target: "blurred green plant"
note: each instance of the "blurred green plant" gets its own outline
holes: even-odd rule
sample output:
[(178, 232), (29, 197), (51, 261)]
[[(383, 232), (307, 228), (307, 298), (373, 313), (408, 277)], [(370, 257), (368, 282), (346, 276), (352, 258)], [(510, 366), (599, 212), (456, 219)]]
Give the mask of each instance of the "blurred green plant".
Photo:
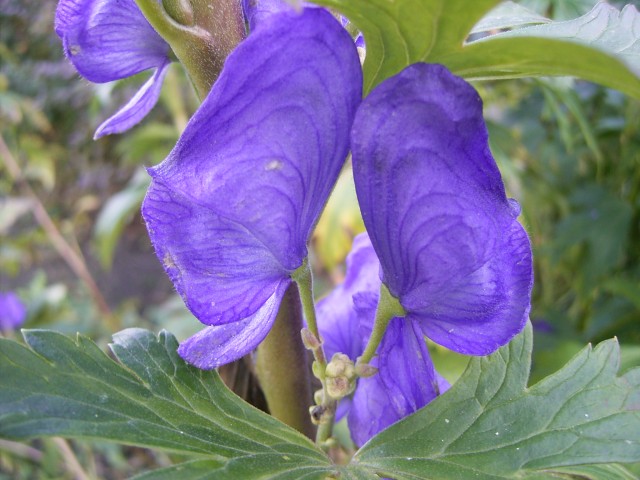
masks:
[[(589, 341), (598, 342), (618, 334), (622, 345), (622, 370), (640, 362), (640, 103), (618, 92), (584, 82), (557, 78), (542, 80), (477, 84), (484, 97), (493, 148), (512, 196), (520, 201), (535, 250), (536, 283), (532, 315), (536, 332), (532, 382), (556, 370)], [(141, 166), (158, 163), (169, 152), (196, 106), (196, 100), (179, 68), (172, 69), (165, 82), (161, 104), (144, 123), (126, 136), (90, 141), (103, 113), (119, 104), (141, 83), (139, 78), (96, 87), (81, 81), (65, 59), (51, 26), (56, 2), (0, 0), (0, 132), (19, 162), (25, 177), (69, 243), (90, 255), (92, 245), (103, 269), (110, 269), (117, 255), (117, 248), (128, 226), (136, 225), (137, 211), (149, 181)], [(85, 332), (104, 345), (110, 332), (86, 289), (48, 275), (43, 267), (56, 256), (46, 235), (32, 219), (33, 200), (18, 192), (0, 164), (0, 287), (16, 283), (29, 308), (28, 327), (45, 327), (68, 333)], [(327, 275), (319, 280), (320, 292), (343, 273), (341, 264), (349, 249), (351, 238), (363, 228), (354, 193), (353, 182), (347, 166), (315, 231), (319, 243), (314, 256)], [(0, 444), (0, 477), (5, 473), (14, 478), (73, 478), (74, 472), (64, 468), (70, 453), (53, 440), (43, 440), (17, 451), (14, 444)], [(122, 478), (149, 465), (170, 465), (165, 455), (98, 443), (71, 444), (72, 450), (94, 478)], [(135, 300), (114, 305), (115, 315), (122, 326), (164, 327), (185, 339), (198, 325), (176, 296), (163, 297), (151, 308)], [(572, 19), (589, 11), (594, 0), (523, 0), (518, 3), (554, 20)], [(457, 379), (468, 361), (432, 344), (435, 365), (451, 380)], [(133, 458), (143, 466), (126, 465)], [(148, 242), (143, 228), (137, 232)], [(156, 261), (149, 248), (149, 261)]]

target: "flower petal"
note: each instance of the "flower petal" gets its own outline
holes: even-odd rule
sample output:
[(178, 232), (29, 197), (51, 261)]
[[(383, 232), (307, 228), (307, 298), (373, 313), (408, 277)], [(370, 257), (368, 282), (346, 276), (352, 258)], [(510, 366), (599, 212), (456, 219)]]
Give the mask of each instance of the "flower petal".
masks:
[(206, 206), (201, 205), (168, 187), (162, 179), (154, 178), (143, 203), (142, 212), (158, 257), (188, 308), (202, 322), (208, 325), (219, 325), (244, 319), (252, 315), (272, 296), (287, 275), (266, 247), (241, 225), (220, 215)]
[(390, 407), (390, 400), (387, 391), (378, 374), (371, 377), (359, 379), (347, 419), (349, 428), (353, 442), (359, 447), (363, 445), (376, 434), (399, 419), (395, 413)]
[(13, 330), (19, 328), (25, 321), (27, 314), (26, 308), (18, 296), (13, 292), (0, 293), (0, 332)]
[(347, 269), (344, 283), (338, 286), (326, 297), (318, 302), (316, 308), (320, 333), (323, 339), (326, 356), (330, 359), (336, 353), (340, 352), (345, 354), (355, 361), (363, 352), (363, 340), (360, 334), (359, 316), (354, 304), (353, 295), (369, 292), (374, 295), (376, 303), (380, 286), (379, 271), (379, 263), (366, 233), (357, 236), (354, 240), (352, 249), (346, 259)]
[(527, 235), (515, 219), (519, 211), (506, 197), (500, 174), (489, 150), (487, 131), (483, 121), (481, 100), (472, 87), (440, 65), (415, 64), (384, 82), (373, 91), (359, 109), (352, 132), (354, 175), (364, 221), (382, 266), (384, 282), (408, 312), (408, 319), (416, 320), (432, 339), (461, 353), (486, 355), (507, 342), (523, 328), (529, 310), (532, 281), (531, 251)]
[[(380, 431), (421, 408), (439, 395), (439, 380), (432, 363), (423, 337), (418, 324), (402, 318), (393, 318), (388, 326), (378, 351), (378, 356), (372, 363), (380, 369), (374, 377), (360, 379), (354, 396), (351, 410), (348, 417), (349, 425), (354, 442), (360, 446)], [(443, 378), (443, 386), (448, 385)]]
[(165, 161), (153, 169), (154, 176), (191, 201), (241, 225), (268, 248), (284, 269), (290, 272), (300, 266), (306, 254), (306, 243), (312, 228), (336, 180), (349, 148), (349, 131), (357, 106), (361, 99), (361, 71), (356, 49), (347, 33), (326, 10), (315, 8), (303, 10), (302, 14), (273, 14), (266, 28), (260, 28), (245, 39), (227, 59), (223, 70), (212, 90), (190, 122), (177, 145)]
[(418, 320), (425, 335), (441, 345), (460, 353), (472, 355), (485, 355), (494, 352), (521, 331), (529, 315), (532, 280), (532, 268), (531, 247), (526, 233), (519, 223), (515, 222), (510, 225), (494, 248), (494, 256), (483, 266), (450, 286), (448, 290), (439, 294), (438, 301), (412, 312), (407, 318)]
[(434, 399), (440, 393), (435, 371), (423, 335), (417, 322), (402, 318), (394, 318), (390, 323), (378, 350), (378, 365), (380, 379), (387, 391), (394, 411), (399, 419), (414, 412)]
[(253, 33), (259, 24), (260, 24), (274, 13), (287, 12), (293, 13), (295, 11), (293, 5), (286, 0), (242, 0), (242, 7), (245, 18), (249, 26), (249, 31)]
[(159, 67), (167, 61), (169, 46), (154, 30), (138, 8), (134, 0), (60, 0), (56, 11), (55, 28), (57, 34), (62, 40), (65, 53), (82, 76), (93, 82), (100, 83), (112, 81), (130, 76), (150, 68)]
[(141, 121), (156, 104), (159, 97), (163, 81), (171, 62), (167, 59), (166, 63), (156, 70), (150, 79), (146, 82), (129, 102), (111, 117), (101, 124), (99, 128), (95, 131), (94, 140), (106, 135), (120, 133), (127, 130)]
[(201, 369), (212, 369), (236, 360), (249, 353), (256, 348), (269, 332), (276, 318), (281, 300), (290, 282), (285, 280), (278, 285), (275, 291), (259, 309), (251, 316), (241, 321), (219, 326), (209, 326), (180, 344), (178, 352), (185, 361)]

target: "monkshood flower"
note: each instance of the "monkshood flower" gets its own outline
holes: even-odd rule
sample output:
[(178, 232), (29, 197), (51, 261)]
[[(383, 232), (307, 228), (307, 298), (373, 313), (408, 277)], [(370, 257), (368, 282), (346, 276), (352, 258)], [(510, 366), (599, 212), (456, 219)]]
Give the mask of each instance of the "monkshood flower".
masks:
[(12, 292), (0, 292), (0, 332), (14, 330), (20, 327), (24, 322), (26, 318), (26, 308), (18, 296)]
[[(423, 407), (448, 388), (449, 384), (435, 371), (421, 331), (417, 322), (394, 317), (389, 324), (372, 365), (378, 368), (378, 372), (371, 377), (359, 379), (354, 395), (343, 399), (339, 403), (336, 417), (337, 421), (346, 414), (353, 441), (360, 446), (381, 430)], [(347, 269), (344, 283), (338, 286), (326, 297), (318, 303), (319, 329), (324, 342), (325, 351), (330, 359), (337, 352), (345, 353), (354, 361), (362, 354), (372, 329), (381, 283), (379, 276), (380, 263), (366, 233), (355, 237), (352, 250), (347, 259)]]
[(462, 354), (487, 355), (503, 345), (523, 329), (529, 312), (533, 275), (530, 243), (522, 226), (515, 220), (521, 210), (515, 201), (507, 199), (500, 174), (488, 146), (488, 135), (482, 114), (482, 102), (473, 87), (440, 65), (415, 64), (379, 85), (360, 106), (352, 130), (352, 149), (355, 184), (364, 222), (381, 265), (382, 281), (404, 311), (406, 321), (437, 343)]
[(307, 255), (308, 237), (335, 182), (348, 151), (350, 127), (361, 99), (362, 74), (356, 48), (349, 35), (327, 10), (315, 8), (269, 15), (229, 56), (217, 82), (188, 125), (175, 148), (161, 164), (149, 170), (153, 180), (141, 209), (158, 256), (190, 311), (208, 327), (182, 343), (178, 351), (186, 361), (208, 370), (232, 361), (253, 350), (266, 336), (274, 321), (283, 295)]
[(163, 81), (171, 61), (169, 57), (170, 47), (154, 30), (138, 8), (134, 0), (61, 0), (57, 7), (55, 21), (55, 31), (62, 41), (65, 54), (83, 77), (92, 82), (103, 83), (125, 78), (152, 68), (154, 73), (129, 102), (98, 127), (94, 138), (125, 131), (141, 121), (157, 102)]

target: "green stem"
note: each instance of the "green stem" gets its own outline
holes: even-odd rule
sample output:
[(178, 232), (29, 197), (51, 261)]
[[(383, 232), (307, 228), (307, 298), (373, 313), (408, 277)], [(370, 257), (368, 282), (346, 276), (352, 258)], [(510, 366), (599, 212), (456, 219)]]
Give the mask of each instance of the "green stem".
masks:
[[(317, 339), (321, 339), (317, 324), (317, 320), (313, 295), (313, 279), (311, 270), (308, 262), (308, 258), (305, 258), (302, 265), (292, 274), (292, 278), (298, 286), (299, 289), (300, 299), (308, 328)], [(326, 361), (323, 350), (321, 348), (319, 352), (322, 356), (321, 360), (317, 358), (315, 359), (326, 365)]]
[(313, 298), (313, 279), (311, 270), (308, 261), (306, 257), (303, 263), (291, 276), (298, 286), (300, 298), (308, 329), (317, 340), (317, 345), (311, 349), (315, 359), (316, 365), (315, 370), (322, 384), (322, 400), (319, 405), (321, 412), (318, 422), (318, 429), (316, 435), (316, 444), (327, 450), (327, 442), (331, 436), (337, 406), (337, 402), (329, 396), (326, 383), (326, 372), (327, 362), (322, 345), (322, 342), (318, 327), (314, 301)]
[(372, 332), (365, 349), (362, 355), (357, 362), (367, 364), (371, 361), (383, 337), (388, 325), (392, 318), (397, 317), (402, 317), (406, 316), (406, 312), (399, 302), (389, 291), (385, 284), (383, 283), (380, 290), (380, 295), (373, 328)]
[(302, 314), (297, 285), (293, 282), (286, 291), (274, 324), (270, 332), (257, 349), (256, 371), (271, 414), (280, 420), (313, 439), (314, 428), (309, 415), (309, 406), (313, 403), (311, 391), (311, 378), (307, 362), (307, 353), (299, 333), (303, 327)]
[[(227, 56), (243, 38), (244, 32), (240, 3), (234, 0), (194, 0), (187, 2), (177, 0), (170, 4), (171, 15), (159, 0), (134, 0), (151, 25), (170, 45), (173, 51), (186, 70), (200, 99), (204, 99), (210, 90), (222, 67)], [(190, 11), (180, 11), (188, 6)], [(181, 24), (181, 20), (189, 24)]]

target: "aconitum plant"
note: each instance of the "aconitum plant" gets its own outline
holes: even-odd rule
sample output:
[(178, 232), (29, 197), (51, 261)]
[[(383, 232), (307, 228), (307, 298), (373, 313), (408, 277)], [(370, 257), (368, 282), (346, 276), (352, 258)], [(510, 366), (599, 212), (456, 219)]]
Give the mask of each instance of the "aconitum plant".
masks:
[[(31, 349), (0, 341), (12, 363), (31, 370), (25, 378), (2, 366), (8, 382), (0, 391), (0, 433), (11, 438), (45, 435), (90, 436), (193, 455), (193, 459), (136, 478), (368, 478), (423, 479), (575, 477), (604, 478), (616, 472), (629, 473), (617, 463), (640, 462), (640, 369), (617, 377), (619, 353), (614, 340), (586, 349), (559, 372), (528, 389), (533, 332), (528, 321), (533, 283), (532, 250), (517, 201), (509, 198), (491, 150), (480, 96), (470, 81), (544, 75), (573, 75), (601, 82), (640, 98), (637, 10), (599, 4), (587, 17), (557, 24), (513, 4), (496, 1), (318, 0), (318, 4), (265, 0), (129, 0), (59, 0), (56, 25), (67, 55), (83, 77), (99, 83), (154, 68), (153, 76), (128, 105), (99, 128), (96, 136), (125, 131), (141, 120), (157, 100), (162, 77), (172, 59), (183, 66), (202, 102), (164, 162), (147, 169), (152, 180), (141, 210), (156, 254), (185, 304), (204, 328), (179, 344), (170, 334), (131, 329), (115, 334), (113, 348), (118, 364), (81, 337), (77, 343), (42, 330), (25, 333)], [(319, 300), (314, 292), (312, 234), (341, 171), (351, 171), (366, 232), (354, 237), (343, 282)], [(260, 382), (270, 415), (250, 407), (225, 387), (215, 369), (245, 358)], [(472, 358), (459, 380), (437, 372), (430, 351), (443, 348)]]
[(273, 324), (284, 292), (306, 260), (308, 239), (348, 153), (350, 128), (361, 97), (362, 76), (356, 48), (347, 32), (323, 9), (306, 9), (300, 13), (284, 12), (261, 21), (255, 30), (228, 58), (222, 73), (167, 160), (150, 170), (153, 182), (141, 209), (157, 254), (186, 304), (198, 319), (210, 327), (183, 343), (179, 351), (184, 359), (201, 368), (215, 368), (250, 353), (264, 339)]

